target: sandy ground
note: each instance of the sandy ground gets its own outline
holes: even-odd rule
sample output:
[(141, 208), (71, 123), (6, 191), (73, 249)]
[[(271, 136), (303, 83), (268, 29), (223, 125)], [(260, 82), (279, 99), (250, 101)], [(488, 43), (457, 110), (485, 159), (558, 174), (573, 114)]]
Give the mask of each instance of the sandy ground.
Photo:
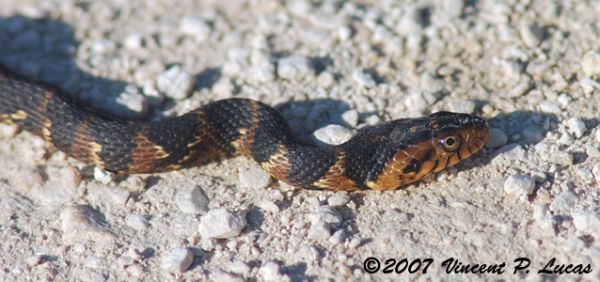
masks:
[[(371, 1), (240, 1), (0, 1), (0, 61), (9, 68), (57, 86), (113, 114), (134, 118), (157, 119), (185, 112), (207, 102), (235, 96), (253, 98), (277, 107), (298, 134), (313, 143), (312, 132), (328, 124), (340, 124), (350, 129), (396, 118), (419, 116), (441, 110), (468, 112), (486, 117), (493, 128), (492, 142), (486, 150), (437, 177), (399, 191), (338, 194), (297, 190), (264, 177), (256, 164), (242, 157), (171, 173), (133, 176), (116, 184), (90, 168), (45, 146), (41, 138), (3, 126), (0, 145), (0, 280), (31, 281), (213, 280), (217, 281), (390, 280), (595, 280), (600, 279), (600, 127), (600, 3), (596, 1)], [(496, 273), (448, 273), (443, 261), (452, 258), (464, 264), (496, 265)], [(382, 265), (373, 275), (364, 270), (366, 258), (377, 258)], [(212, 227), (225, 229), (224, 239), (208, 239)], [(531, 263), (527, 269), (513, 273), (518, 258)], [(579, 273), (538, 274), (550, 261), (552, 271)], [(413, 271), (399, 273), (409, 262)]]

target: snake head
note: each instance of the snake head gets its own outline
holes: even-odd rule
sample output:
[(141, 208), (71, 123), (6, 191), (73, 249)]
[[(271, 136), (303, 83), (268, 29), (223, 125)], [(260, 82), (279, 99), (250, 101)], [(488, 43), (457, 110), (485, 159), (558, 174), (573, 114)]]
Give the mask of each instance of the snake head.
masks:
[(423, 118), (398, 120), (390, 122), (378, 128), (379, 134), (373, 134), (381, 137), (379, 142), (373, 141), (370, 145), (380, 149), (370, 149), (379, 166), (375, 165), (365, 182), (366, 186), (372, 189), (381, 190), (395, 189), (401, 186), (418, 181), (429, 175), (453, 166), (480, 150), (487, 141), (489, 129), (487, 123), (484, 119), (468, 114), (445, 112), (438, 112)]
[[(489, 129), (486, 121), (479, 117), (467, 114), (446, 112), (437, 112), (429, 116), (429, 126), (432, 133), (431, 146), (435, 153), (431, 156), (431, 160), (439, 162), (433, 172), (438, 172), (446, 167), (450, 167), (456, 165), (460, 161), (465, 159), (481, 149), (488, 140)], [(439, 165), (446, 161), (446, 166)]]

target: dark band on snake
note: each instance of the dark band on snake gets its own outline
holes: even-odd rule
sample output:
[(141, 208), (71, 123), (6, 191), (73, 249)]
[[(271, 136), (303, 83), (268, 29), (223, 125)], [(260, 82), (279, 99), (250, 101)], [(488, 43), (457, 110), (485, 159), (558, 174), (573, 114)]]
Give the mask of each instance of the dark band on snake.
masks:
[(93, 110), (54, 87), (20, 76), (0, 67), (0, 122), (18, 125), (41, 136), (58, 149), (85, 163), (94, 165), (108, 171), (125, 174), (161, 172), (199, 165), (225, 157), (241, 155), (254, 159), (273, 177), (295, 186), (308, 189), (342, 191), (361, 189), (386, 190), (396, 189), (420, 180), (427, 176), (455, 165), (480, 150), (488, 139), (488, 126), (484, 119), (468, 114), (440, 112), (422, 118), (394, 120), (377, 126), (363, 128), (350, 140), (338, 146), (319, 147), (301, 142), (292, 133), (284, 118), (273, 108), (254, 100), (234, 98), (213, 102), (184, 115), (155, 122), (141, 122), (127, 121), (105, 115)]

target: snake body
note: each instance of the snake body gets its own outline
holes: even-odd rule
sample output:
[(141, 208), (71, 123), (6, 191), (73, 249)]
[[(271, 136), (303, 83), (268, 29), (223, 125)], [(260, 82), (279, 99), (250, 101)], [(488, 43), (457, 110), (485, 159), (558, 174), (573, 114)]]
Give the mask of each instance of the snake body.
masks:
[(99, 113), (52, 86), (29, 79), (0, 67), (0, 122), (17, 125), (39, 135), (58, 149), (87, 164), (91, 164), (108, 171), (125, 174), (163, 172), (206, 163), (224, 157), (243, 155), (253, 159), (273, 177), (297, 187), (318, 190), (346, 191), (359, 189), (388, 190), (398, 188), (455, 165), (480, 150), (487, 141), (488, 127), (484, 119), (467, 114), (440, 112), (422, 118), (394, 120), (377, 126), (363, 128), (352, 138), (343, 144), (335, 146), (319, 147), (301, 142), (292, 133), (284, 118), (273, 108), (254, 100), (233, 98), (216, 101), (181, 116), (154, 122), (140, 122), (123, 120)]

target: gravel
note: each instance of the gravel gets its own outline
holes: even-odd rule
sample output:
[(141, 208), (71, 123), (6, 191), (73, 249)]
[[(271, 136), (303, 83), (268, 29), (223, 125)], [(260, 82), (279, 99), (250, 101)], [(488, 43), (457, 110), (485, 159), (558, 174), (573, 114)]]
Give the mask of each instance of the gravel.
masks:
[(486, 144), (487, 147), (492, 149), (499, 148), (503, 146), (507, 143), (508, 139), (508, 138), (505, 133), (501, 130), (497, 128), (490, 128), (489, 133), (488, 141)]
[(157, 79), (156, 83), (158, 90), (164, 93), (167, 97), (179, 100), (188, 97), (191, 93), (193, 89), (195, 82), (193, 76), (179, 65), (175, 65), (170, 68), (160, 75)]
[[(146, 1), (138, 3), (123, 1), (4, 1), (0, 10), (0, 62), (8, 68), (52, 84), (104, 112), (126, 118), (159, 120), (226, 97), (252, 98), (276, 107), (301, 139), (317, 144), (311, 133), (324, 130), (326, 142), (338, 143), (359, 128), (399, 118), (420, 117), (443, 109), (473, 113), (486, 117), (492, 129), (486, 149), (454, 168), (398, 191), (337, 193), (299, 190), (270, 178), (253, 161), (233, 158), (167, 173), (129, 176), (123, 180), (74, 160), (46, 146), (43, 139), (11, 126), (0, 125), (0, 225), (2, 280), (81, 280), (208, 281), (285, 280), (352, 281), (396, 279), (380, 271), (371, 275), (362, 270), (365, 258), (435, 258), (434, 266), (449, 257), (459, 257), (465, 265), (507, 261), (524, 255), (531, 259), (530, 273), (481, 274), (481, 280), (599, 280), (598, 187), (600, 176), (598, 111), (600, 84), (598, 4), (593, 1), (370, 1)], [(541, 275), (535, 271), (553, 257), (560, 264), (591, 264), (592, 274)], [(421, 280), (452, 280), (441, 267), (431, 267)], [(326, 124), (342, 124), (345, 129), (322, 129)]]
[(162, 257), (162, 269), (169, 272), (184, 272), (190, 267), (193, 262), (194, 258), (193, 254), (191, 250), (187, 248), (177, 248), (170, 250), (167, 254)]
[(505, 179), (504, 186), (504, 190), (506, 193), (514, 195), (518, 197), (523, 200), (525, 200), (527, 196), (532, 194), (534, 190), (535, 186), (535, 182), (533, 178), (528, 176), (522, 175), (510, 175)]
[(226, 208), (219, 208), (211, 210), (205, 215), (201, 217), (201, 221), (198, 230), (202, 238), (212, 239), (229, 238), (237, 236), (247, 225), (246, 218), (243, 216)]
[(574, 117), (567, 120), (567, 127), (569, 128), (569, 132), (574, 135), (575, 138), (580, 138), (584, 135), (587, 130), (587, 128), (584, 122), (578, 118)]
[(333, 145), (338, 145), (342, 144), (347, 141), (353, 136), (352, 132), (348, 129), (340, 125), (335, 124), (331, 124), (317, 130), (313, 133), (315, 138), (320, 141), (326, 144)]

